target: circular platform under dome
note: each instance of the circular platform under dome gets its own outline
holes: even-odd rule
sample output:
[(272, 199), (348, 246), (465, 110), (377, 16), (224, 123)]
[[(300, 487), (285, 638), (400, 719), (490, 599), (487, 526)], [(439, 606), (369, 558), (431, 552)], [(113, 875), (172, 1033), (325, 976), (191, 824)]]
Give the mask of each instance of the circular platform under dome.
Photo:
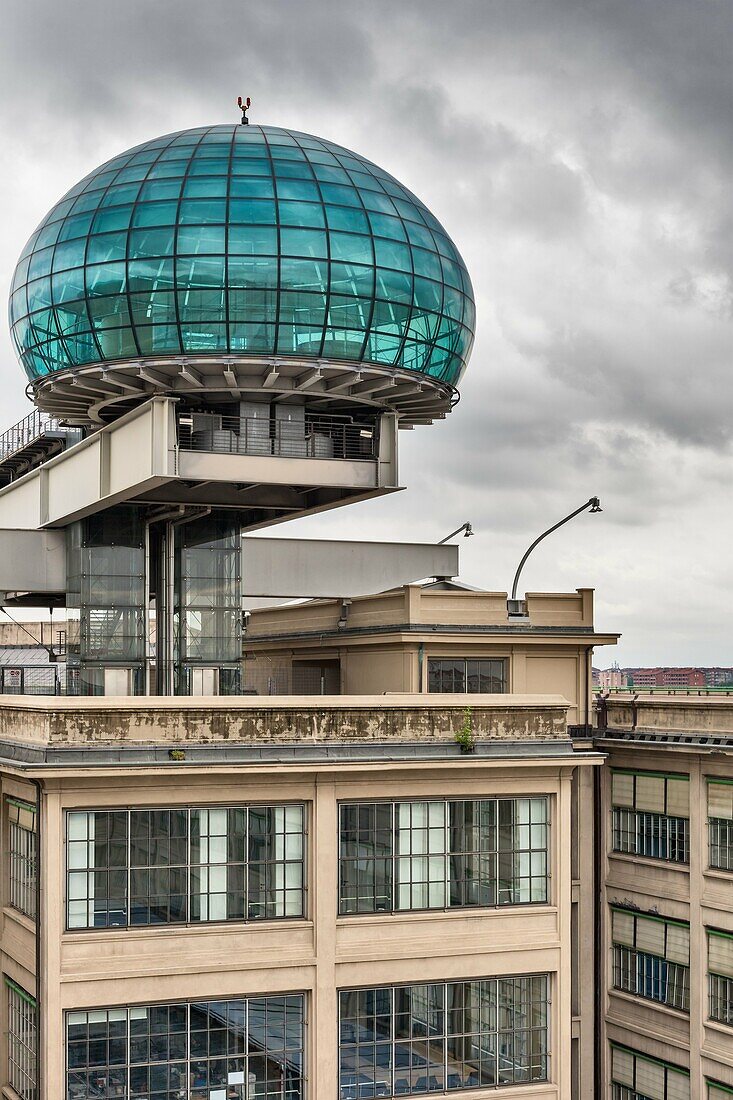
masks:
[(31, 382), (33, 399), (41, 408), (72, 421), (108, 421), (154, 393), (174, 393), (199, 404), (236, 400), (260, 392), (318, 402), (324, 411), (362, 404), (394, 409), (408, 422), (425, 421), (449, 411), (473, 341), (474, 305), (470, 279), (459, 253), (439, 222), (411, 192), (373, 163), (333, 143), (295, 131), (252, 125), (222, 125), (163, 136), (114, 158), (86, 177), (58, 202), (31, 237), (15, 270), (10, 303), (10, 321), (16, 349)]

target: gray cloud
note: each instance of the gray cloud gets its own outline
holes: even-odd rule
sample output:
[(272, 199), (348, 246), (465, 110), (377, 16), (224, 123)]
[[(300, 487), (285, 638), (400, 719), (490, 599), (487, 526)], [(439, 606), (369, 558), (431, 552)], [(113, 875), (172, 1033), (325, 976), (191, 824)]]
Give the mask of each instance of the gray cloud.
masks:
[[(5, 219), (0, 247), (0, 294), (6, 293), (16, 255), (35, 224), (65, 188), (110, 155), (159, 133), (234, 118), (237, 93), (253, 95), (253, 119), (310, 130), (352, 147), (386, 167), (429, 204), (456, 240), (473, 275), (478, 307), (477, 341), (459, 407), (446, 422), (403, 436), (403, 494), (293, 525), (300, 533), (431, 539), (470, 519), (481, 534), (462, 545), (465, 579), (490, 588), (505, 588), (522, 551), (535, 533), (593, 493), (602, 495), (604, 514), (583, 518), (544, 546), (526, 575), (530, 588), (596, 586), (601, 624), (625, 631), (621, 661), (733, 663), (729, 625), (733, 521), (721, 503), (731, 486), (733, 225), (727, 191), (733, 162), (731, 51), (733, 6), (723, 0), (489, 0), (374, 2), (278, 0), (256, 6), (184, 0), (77, 0), (70, 6), (43, 0), (6, 0), (0, 61), (5, 167), (0, 186)], [(21, 381), (5, 327), (0, 335), (8, 422), (24, 412)]]

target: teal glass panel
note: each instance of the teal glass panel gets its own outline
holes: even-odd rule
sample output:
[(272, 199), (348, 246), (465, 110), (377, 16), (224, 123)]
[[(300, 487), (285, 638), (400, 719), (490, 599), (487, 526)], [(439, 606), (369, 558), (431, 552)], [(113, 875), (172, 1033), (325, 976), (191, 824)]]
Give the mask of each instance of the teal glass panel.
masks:
[(52, 281), (52, 298), (56, 304), (84, 297), (84, 268), (79, 267), (53, 276)]
[(374, 211), (369, 211), (369, 220), (371, 228), (375, 235), (399, 241), (405, 241), (407, 236), (404, 223), (397, 217), (379, 213)]
[(193, 200), (187, 199), (182, 201), (178, 209), (178, 219), (181, 225), (208, 225), (223, 224), (226, 220), (226, 202), (222, 200)]
[(220, 322), (226, 322), (226, 295), (224, 289), (214, 290), (194, 289), (178, 292), (178, 306), (179, 318), (183, 324), (193, 323), (206, 325), (207, 321)]
[(220, 253), (225, 253), (225, 233), (224, 226), (189, 226), (181, 225), (178, 230), (177, 237), (177, 250), (179, 254)]
[(277, 256), (277, 232), (276, 227), (231, 225), (228, 228), (228, 252), (230, 257), (237, 257), (241, 255), (262, 255)]
[(271, 178), (243, 177), (239, 178), (231, 177), (229, 193), (231, 198), (243, 198), (250, 199), (274, 197), (274, 185)]
[(233, 350), (245, 353), (273, 353), (275, 345), (275, 324), (255, 323), (249, 324), (230, 324), (229, 328), (230, 338), (230, 344)]
[(127, 229), (130, 223), (133, 210), (132, 206), (125, 207), (114, 207), (98, 211), (92, 224), (92, 234)]
[(124, 260), (126, 256), (128, 236), (124, 233), (119, 232), (97, 235), (89, 238), (86, 257), (87, 264), (93, 264), (115, 260)]
[(375, 238), (374, 244), (375, 248), (376, 263), (377, 267), (391, 268), (406, 271), (412, 271), (411, 251), (406, 245), (399, 242), (380, 238)]
[(255, 286), (276, 288), (278, 284), (278, 262), (275, 257), (261, 256), (234, 256), (230, 254), (228, 258), (228, 287), (240, 287)]
[[(173, 288), (175, 284), (174, 265), (172, 259), (162, 258), (131, 260), (127, 265), (128, 275), (128, 285), (131, 292)], [(203, 260), (196, 260), (195, 263), (208, 262)]]
[(176, 200), (180, 197), (182, 181), (177, 179), (164, 180), (156, 179), (145, 183), (140, 194), (140, 208), (144, 208), (147, 203), (157, 201)]
[(162, 229), (150, 229), (133, 231), (129, 238), (130, 245), (129, 254), (131, 258), (146, 257), (161, 257), (173, 255), (175, 242), (176, 230), (174, 226)]
[(111, 359), (124, 359), (136, 356), (138, 352), (134, 334), (131, 328), (120, 327), (101, 330), (95, 330), (97, 339), (102, 355)]
[(28, 271), (28, 278), (33, 279), (39, 276), (49, 274), (51, 270), (52, 259), (54, 249), (51, 247), (46, 247), (36, 252), (31, 256)]
[(306, 354), (319, 355), (323, 334), (323, 327), (314, 326), (282, 325), (278, 325), (277, 354)]
[(206, 256), (179, 258), (176, 263), (176, 285), (179, 289), (183, 287), (218, 287), (223, 293), (225, 286), (225, 271), (226, 261), (224, 256)]
[(440, 282), (441, 280), (441, 266), (440, 259), (437, 254), (421, 248), (412, 247), (412, 255), (415, 274), (427, 278)]
[(146, 325), (138, 324), (135, 331), (141, 354), (165, 353), (173, 355), (180, 354), (182, 350), (181, 345), (179, 325), (172, 324)]
[(327, 234), (316, 229), (300, 228), (285, 228), (280, 231), (281, 253), (286, 256), (297, 256), (323, 258), (327, 258), (328, 254)]
[(282, 259), (280, 262), (281, 282), (282, 289), (292, 288), (296, 289), (325, 290), (328, 283), (328, 266), (326, 262), (302, 259)]
[(100, 202), (100, 207), (120, 206), (129, 203), (134, 203), (140, 191), (140, 184), (129, 183), (122, 186), (114, 186), (109, 188), (104, 194)]
[(318, 185), (314, 182), (279, 179), (277, 183), (277, 194), (279, 199), (293, 199), (297, 201), (308, 202), (321, 202), (321, 196)]
[(117, 327), (131, 324), (127, 298), (117, 295), (105, 298), (94, 298), (89, 300), (89, 313), (94, 329)]
[(86, 245), (86, 238), (69, 241), (57, 244), (54, 252), (52, 270), (56, 272), (78, 267), (84, 264)]
[(358, 296), (372, 298), (374, 293), (375, 272), (373, 267), (351, 264), (332, 262), (330, 268), (330, 284), (332, 293)]
[[(119, 263), (110, 263), (101, 265), (87, 266), (86, 271), (86, 285), (87, 293), (93, 295), (100, 295), (119, 294), (125, 292), (127, 271), (126, 265)], [(63, 278), (68, 278), (67, 272)]]
[(153, 202), (141, 204), (136, 208), (133, 217), (132, 224), (135, 228), (147, 226), (162, 226), (175, 225), (178, 218), (178, 204), (175, 200), (166, 202)]
[(226, 349), (227, 337), (226, 324), (212, 324), (208, 323), (204, 325), (185, 324), (181, 322), (181, 337), (184, 352), (196, 352), (219, 351)]
[(278, 204), (278, 213), (281, 226), (304, 227), (323, 228), (325, 223), (323, 207), (317, 203), (282, 200)]
[(93, 171), (59, 201), (27, 242), (13, 278), (10, 311), (14, 341), (30, 378), (89, 362), (129, 358), (139, 354), (232, 353), (322, 356), (397, 365), (458, 383), (470, 351), (476, 319), (470, 279), (455, 246), (432, 214), (405, 188), (380, 168), (333, 143), (293, 131), (235, 124), (190, 130), (145, 143)]
[(363, 210), (352, 207), (329, 206), (325, 208), (329, 229), (361, 234), (369, 234), (370, 228), (366, 214)]
[(371, 299), (338, 296), (332, 294), (329, 301), (329, 324), (336, 328), (342, 328), (359, 329), (365, 332), (370, 323), (374, 304)]
[(272, 225), (276, 223), (274, 201), (261, 199), (231, 199), (229, 205), (229, 220), (233, 223), (246, 223), (262, 225)]
[(238, 324), (242, 323), (274, 321), (277, 311), (277, 296), (275, 290), (270, 288), (249, 286), (245, 289), (229, 289), (228, 295), (229, 321)]
[(362, 205), (358, 192), (353, 187), (345, 185), (321, 183), (320, 188), (323, 199), (326, 203), (330, 203), (339, 205), (358, 206)]
[[(326, 307), (326, 295), (301, 291), (283, 291), (280, 296), (280, 308), (279, 317), (280, 321), (285, 323), (305, 325), (311, 327), (318, 326), (323, 327)], [(274, 317), (274, 300), (272, 314)]]
[(77, 238), (84, 238), (88, 235), (94, 215), (90, 212), (68, 217), (64, 222), (60, 224), (58, 236), (58, 242), (70, 240)]
[(370, 264), (374, 262), (373, 241), (371, 237), (357, 234), (337, 232), (332, 232), (330, 236), (331, 244), (331, 254), (333, 259), (339, 261), (346, 261), (356, 264)]
[(169, 323), (171, 317), (175, 317), (175, 295), (169, 291), (156, 291), (148, 293), (130, 294), (129, 301), (134, 325), (149, 324), (157, 324), (164, 325)]

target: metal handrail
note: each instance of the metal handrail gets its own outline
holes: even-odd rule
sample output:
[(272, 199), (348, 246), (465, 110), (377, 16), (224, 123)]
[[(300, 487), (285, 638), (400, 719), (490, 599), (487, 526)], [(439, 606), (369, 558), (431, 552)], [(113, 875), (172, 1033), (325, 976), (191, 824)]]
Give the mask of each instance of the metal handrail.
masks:
[(24, 418), (12, 426), (0, 435), (0, 461), (3, 461), (26, 447), (50, 431), (66, 432), (73, 431), (65, 428), (58, 419), (36, 408)]
[(296, 458), (300, 457), (328, 459), (373, 460), (378, 457), (378, 425), (376, 420), (354, 421), (353, 418), (306, 414), (303, 420), (291, 420), (221, 414), (208, 412), (181, 413), (178, 419), (178, 445), (181, 450), (232, 454), (265, 455)]

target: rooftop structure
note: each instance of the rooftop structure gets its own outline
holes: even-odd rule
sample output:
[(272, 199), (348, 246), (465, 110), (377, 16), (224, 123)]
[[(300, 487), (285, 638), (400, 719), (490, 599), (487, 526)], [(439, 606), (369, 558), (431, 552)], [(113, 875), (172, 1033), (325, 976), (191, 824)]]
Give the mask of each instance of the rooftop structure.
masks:
[[(440, 223), (412, 193), (381, 168), (336, 144), (300, 132), (252, 125), (219, 125), (166, 135), (124, 152), (85, 177), (58, 201), (28, 241), (14, 274), (10, 303), (12, 335), (38, 411), (0, 437), (0, 598), (6, 603), (64, 607), (79, 625), (67, 631), (67, 690), (85, 694), (238, 693), (242, 634), (241, 597), (259, 593), (268, 567), (243, 569), (241, 533), (398, 490), (398, 430), (444, 417), (454, 404), (473, 341), (474, 303), (466, 266)], [(403, 546), (371, 548), (373, 589), (457, 571), (456, 548)], [(316, 556), (297, 546), (290, 554), (312, 564), (299, 591), (281, 591), (289, 567), (270, 577), (267, 595), (318, 595)], [(329, 560), (338, 596), (363, 590), (356, 569), (347, 577), (350, 549), (342, 548), (340, 564)]]
[(448, 412), (470, 353), (474, 327), (473, 295), (465, 264), (440, 223), (407, 188), (367, 159), (324, 139), (276, 127), (221, 125), (168, 134), (120, 154), (85, 177), (52, 208), (25, 246), (13, 279), (10, 307), (12, 335), (39, 407), (76, 424), (110, 420), (153, 393), (174, 393), (189, 407), (236, 405), (246, 398), (305, 397), (321, 411), (342, 414), (379, 408), (400, 409), (408, 421)]

